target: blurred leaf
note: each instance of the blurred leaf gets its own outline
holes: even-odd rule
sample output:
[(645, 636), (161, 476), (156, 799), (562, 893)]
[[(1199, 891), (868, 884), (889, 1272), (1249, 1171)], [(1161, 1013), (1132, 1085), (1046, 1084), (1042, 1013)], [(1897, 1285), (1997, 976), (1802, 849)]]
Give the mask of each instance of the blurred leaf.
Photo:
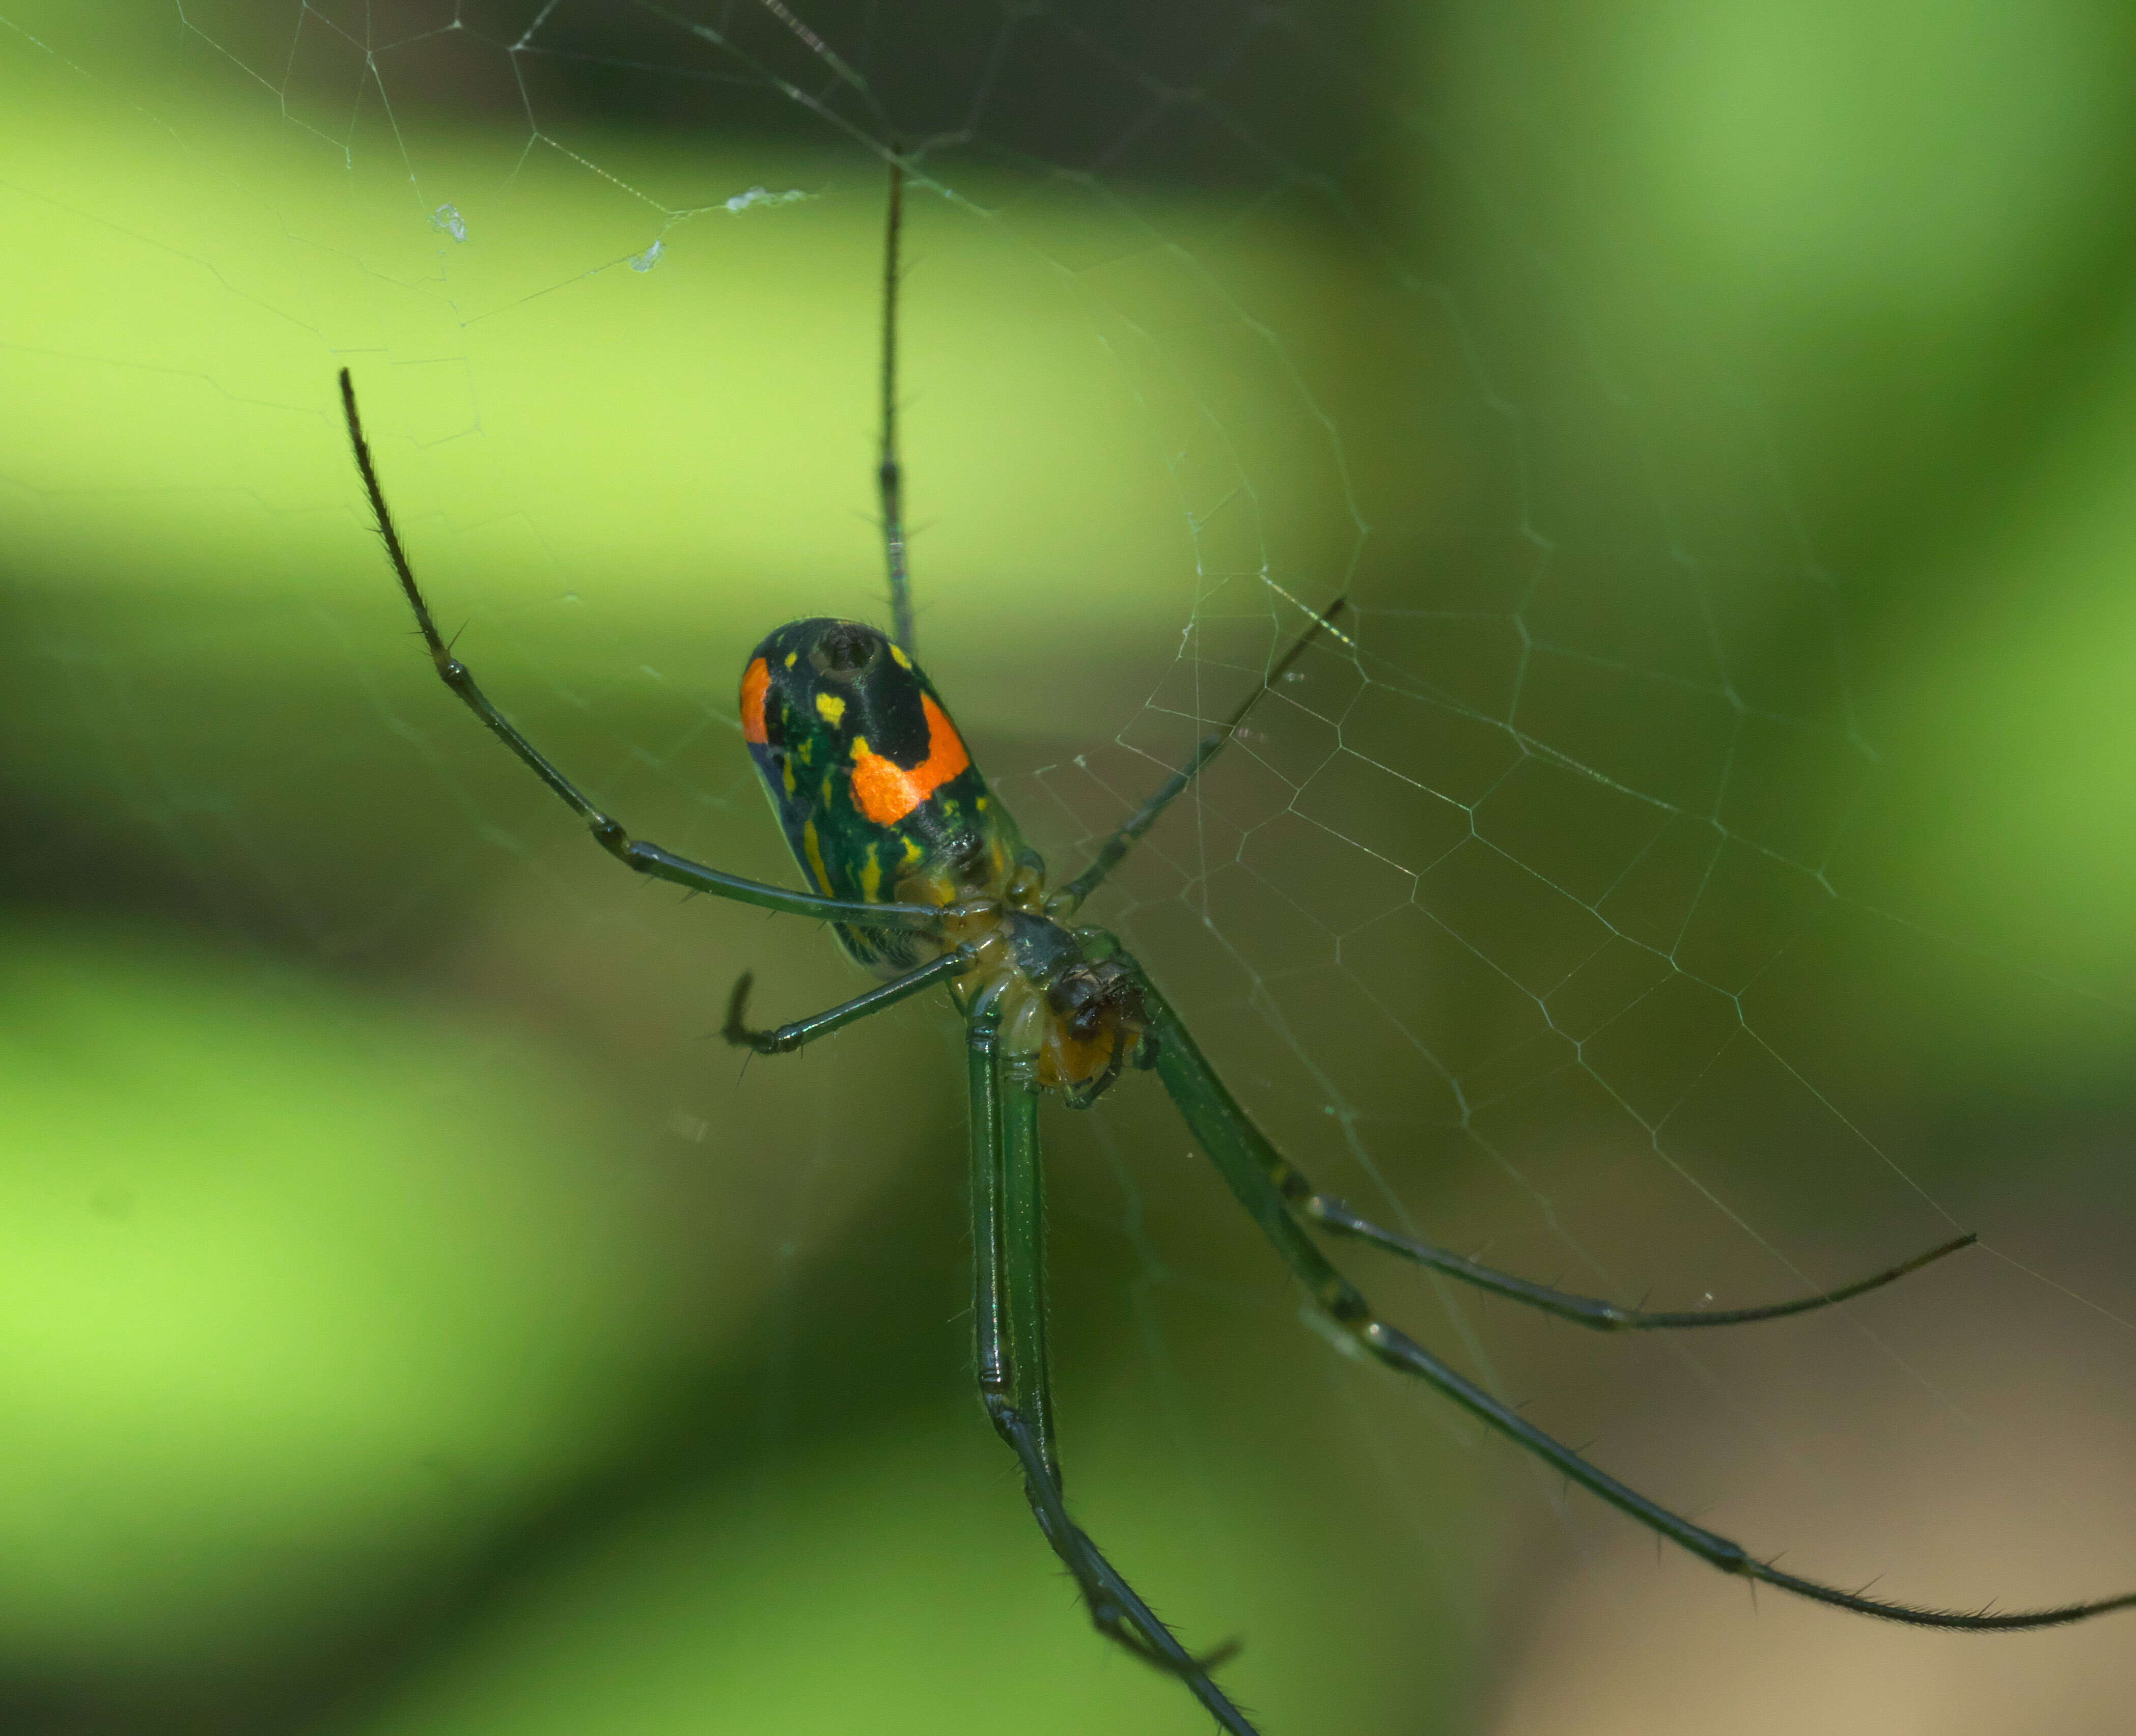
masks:
[(678, 1298), (677, 1273), (650, 1255), (643, 1200), (601, 1157), (593, 1101), (553, 1057), (317, 986), (274, 965), (188, 950), (140, 932), (28, 930), (16, 924), (0, 943), (0, 1118), (9, 1130), (0, 1170), (0, 1360), (7, 1370), (0, 1473), (0, 1650), (19, 1668), (87, 1664), (196, 1668), (237, 1651), (269, 1652), (441, 1570), (612, 1450), (645, 1404)]

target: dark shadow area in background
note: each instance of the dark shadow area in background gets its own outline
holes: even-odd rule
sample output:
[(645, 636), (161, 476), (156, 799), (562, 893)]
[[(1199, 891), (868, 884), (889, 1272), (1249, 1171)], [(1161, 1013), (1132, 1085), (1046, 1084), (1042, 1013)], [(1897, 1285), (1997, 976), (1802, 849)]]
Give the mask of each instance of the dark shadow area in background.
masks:
[[(536, 9), (517, 0), (379, 0), (342, 9), (306, 6), (293, 32), (290, 8), (265, 0), (197, 1), (186, 10), (203, 37), (253, 65), (285, 70), (289, 93), (342, 110), (365, 85), (367, 52), (410, 109), (457, 116), (464, 124), (511, 124), (532, 113), (545, 134), (583, 126), (674, 135), (836, 143), (842, 132), (919, 143), (969, 138), (1003, 158), (1118, 181), (1260, 192), (1285, 177), (1338, 178), (1386, 132), (1399, 80), (1378, 89), (1390, 10), (1381, 0), (1332, 0), (1299, 12), (1248, 0), (1179, 0), (1154, 7), (1129, 0), (1070, 0), (1029, 6), (992, 0), (941, 0), (887, 10), (876, 0), (833, 0), (789, 9), (693, 0), (633, 7), (580, 0)], [(844, 79), (803, 41), (803, 32), (828, 46), (852, 77)], [(1420, 28), (1415, 7), (1398, 10), (1405, 32)]]

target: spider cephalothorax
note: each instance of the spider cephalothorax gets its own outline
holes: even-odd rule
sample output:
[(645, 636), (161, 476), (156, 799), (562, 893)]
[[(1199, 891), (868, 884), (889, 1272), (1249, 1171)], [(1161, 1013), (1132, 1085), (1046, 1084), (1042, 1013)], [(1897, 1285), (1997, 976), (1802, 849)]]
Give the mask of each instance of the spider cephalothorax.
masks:
[(1143, 1068), (1154, 1064), (1155, 1049), (1139, 990), (1129, 972), (1109, 956), (1093, 956), (1089, 948), (1104, 941), (1099, 931), (1072, 930), (1041, 915), (1010, 909), (999, 914), (990, 935), (976, 947), (974, 967), (954, 986), (967, 1006), (985, 999), (999, 1008), (1002, 1054), (1039, 1089), (1058, 1089), (1070, 1107), (1088, 1107), (1114, 1082), (1129, 1060)]

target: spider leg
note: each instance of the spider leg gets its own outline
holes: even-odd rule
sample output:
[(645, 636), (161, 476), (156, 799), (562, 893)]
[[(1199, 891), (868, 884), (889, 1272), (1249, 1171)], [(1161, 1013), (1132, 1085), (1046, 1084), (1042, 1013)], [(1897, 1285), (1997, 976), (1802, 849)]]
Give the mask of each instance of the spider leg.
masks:
[(1267, 1143), (1208, 1064), (1178, 1016), (1124, 952), (1114, 955), (1136, 976), (1148, 1018), (1159, 1039), (1157, 1070), (1193, 1135), (1249, 1214), (1313, 1299), (1366, 1352), (1393, 1369), (1425, 1381), (1487, 1424), (1642, 1525), (1721, 1570), (1851, 1612), (1924, 1627), (1974, 1631), (2022, 1629), (2062, 1625), (2136, 1604), (2136, 1592), (2051, 1607), (2005, 1612), (1940, 1609), (1875, 1598), (1789, 1573), (1751, 1556), (1741, 1545), (1692, 1522), (1626, 1486), (1480, 1389), (1375, 1313), (1363, 1294), (1337, 1270), (1308, 1235), (1256, 1154)]
[(1071, 1574), (1100, 1632), (1159, 1670), (1189, 1679), (1202, 1677), (1209, 1692), (1193, 1690), (1226, 1729), (1252, 1734), (1251, 1724), (1231, 1720), (1241, 1715), (1206, 1676), (1236, 1655), (1240, 1646), (1234, 1641), (1198, 1656), (1188, 1652), (1067, 1515), (1058, 1483), (1038, 1475), (1044, 1467), (1032, 1428), (1024, 1414), (1003, 1399), (988, 1399), (989, 1418), (1025, 1467), (1027, 1494), (1042, 1532)]
[[(1656, 1330), (1742, 1324), (1808, 1312), (1870, 1292), (1977, 1243), (1977, 1234), (1961, 1235), (1870, 1276), (1823, 1292), (1773, 1304), (1702, 1311), (1653, 1311), (1630, 1307), (1543, 1286), (1466, 1258), (1436, 1244), (1395, 1232), (1367, 1220), (1339, 1196), (1321, 1191), (1241, 1114), (1239, 1132), (1253, 1160), (1294, 1211), (1328, 1232), (1361, 1240), (1415, 1263), (1530, 1307), (1602, 1331)], [(1104, 930), (1092, 929), (1090, 944), (1113, 957), (1119, 943)], [(1138, 1065), (1153, 1064), (1162, 1047), (1162, 1037), (1152, 1037), (1147, 1045), (1150, 1058)], [(1070, 1107), (1085, 1107), (1095, 1089), (1081, 1100), (1069, 1097)], [(1099, 1089), (1111, 1083), (1116, 1067), (1101, 1082)]]
[(1435, 1244), (1396, 1233), (1365, 1220), (1339, 1197), (1314, 1190), (1308, 1181), (1262, 1139), (1252, 1142), (1255, 1159), (1294, 1209), (1331, 1233), (1356, 1239), (1419, 1264), (1532, 1307), (1603, 1331), (1666, 1329), (1735, 1325), (1789, 1317), (1821, 1309), (1878, 1289), (1978, 1242), (1975, 1233), (1958, 1237), (1867, 1277), (1827, 1291), (1770, 1304), (1702, 1311), (1653, 1311), (1633, 1308), (1542, 1286), (1472, 1260)]
[(1224, 723), (1202, 737), (1187, 765), (1174, 773), (1117, 830), (1101, 844), (1090, 864), (1048, 900), (1047, 914), (1065, 922), (1107, 877), (1169, 806), (1231, 739), (1263, 696), (1288, 672), (1323, 629), (1328, 629), (1347, 605), (1347, 597), (1338, 597), (1296, 638)]
[(353, 453), (371, 505), (376, 527), (439, 676), (491, 731), (587, 823), (597, 843), (633, 870), (697, 891), (782, 913), (836, 919), (857, 925), (915, 926), (939, 920), (943, 910), (924, 905), (862, 903), (799, 893), (710, 869), (629, 836), (619, 823), (605, 814), (527, 740), (483, 695), (467, 667), (453, 655), (438, 631), (395, 528), (362, 429), (350, 371), (343, 367), (339, 382)]
[(970, 968), (977, 954), (972, 948), (959, 947), (886, 983), (818, 1014), (772, 1029), (752, 1028), (744, 1022), (754, 972), (744, 972), (735, 982), (721, 1034), (727, 1043), (767, 1055), (793, 1052), (808, 1043), (907, 998), (938, 982), (949, 982)]
[(1005, 1079), (998, 1041), (1000, 1013), (994, 997), (982, 993), (968, 1014), (972, 1217), (975, 1265), (974, 1352), (982, 1400), (997, 1432), (1016, 1454), (1023, 1470), (1026, 1493), (1041, 1532), (1075, 1582), (1094, 1626), (1108, 1638), (1182, 1681), (1231, 1736), (1258, 1736), (1252, 1725), (1210, 1678), (1232, 1647), (1200, 1659), (1188, 1652), (1069, 1516), (1062, 1496), (1046, 1360), (1043, 1257), (1044, 1224), (1042, 1175), (1036, 1128), (1036, 1095), (1020, 1079)]
[(890, 180), (883, 281), (881, 434), (877, 478), (889, 582), (894, 638), (910, 657), (917, 657), (902, 505), (902, 472), (896, 438), (897, 311), (905, 167), (899, 148), (893, 143), (890, 158)]
[(1038, 1094), (1014, 1076), (1004, 1079), (1002, 1058), (996, 1056), (995, 1074), (999, 1098), (999, 1219), (1003, 1259), (1010, 1382), (1007, 1397), (1027, 1428), (1045, 1474), (1037, 1486), (1050, 1486), (1057, 1498), (1062, 1481), (1051, 1389), (1046, 1297), (1044, 1177), (1037, 1127)]

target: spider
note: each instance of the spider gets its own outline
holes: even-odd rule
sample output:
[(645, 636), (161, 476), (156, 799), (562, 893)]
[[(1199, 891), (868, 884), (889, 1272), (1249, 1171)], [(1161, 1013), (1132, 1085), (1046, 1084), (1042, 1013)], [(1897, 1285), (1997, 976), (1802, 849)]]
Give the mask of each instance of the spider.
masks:
[(878, 487), (893, 628), (821, 618), (789, 623), (765, 637), (745, 663), (739, 693), (743, 736), (799, 866), (818, 890), (805, 893), (737, 877), (634, 837), (537, 749), (488, 698), (439, 634), (388, 510), (346, 367), (338, 376), (349, 439), (381, 540), (439, 677), (588, 827), (599, 845), (637, 873), (771, 911), (828, 920), (846, 953), (883, 981), (830, 1010), (768, 1030), (745, 1022), (751, 976), (735, 983), (722, 1035), (758, 1055), (782, 1055), (939, 986), (963, 1018), (967, 1044), (975, 1371), (981, 1405), (1020, 1467), (1029, 1506), (1100, 1633), (1178, 1680), (1232, 1736), (1257, 1734), (1214, 1678), (1235, 1646), (1191, 1653), (1117, 1572), (1066, 1507), (1048, 1374), (1039, 1100), (1050, 1093), (1085, 1109), (1133, 1068), (1153, 1071), (1195, 1140), (1277, 1255), (1337, 1329), (1368, 1356), (1429, 1386), (1643, 1525), (1724, 1572), (1851, 1612), (1940, 1629), (2012, 1630), (2066, 1623), (2136, 1604), (2136, 1593), (2025, 1612), (1944, 1610), (1879, 1599), (1788, 1572), (1640, 1494), (1522, 1418), (1377, 1314), (1311, 1233), (1359, 1241), (1517, 1303), (1600, 1331), (1711, 1328), (1801, 1314), (1870, 1292), (1973, 1244), (1967, 1234), (1838, 1288), (1765, 1305), (1697, 1312), (1648, 1311), (1557, 1291), (1378, 1225), (1313, 1184), (1255, 1127), (1145, 967), (1104, 928), (1073, 923), (1082, 905), (1240, 730), (1259, 697), (1334, 625), (1347, 605), (1338, 598), (1311, 619), (1250, 695), (1061, 887), (988, 785), (916, 657), (896, 434), (896, 312), (905, 164), (891, 151), (883, 287)]

